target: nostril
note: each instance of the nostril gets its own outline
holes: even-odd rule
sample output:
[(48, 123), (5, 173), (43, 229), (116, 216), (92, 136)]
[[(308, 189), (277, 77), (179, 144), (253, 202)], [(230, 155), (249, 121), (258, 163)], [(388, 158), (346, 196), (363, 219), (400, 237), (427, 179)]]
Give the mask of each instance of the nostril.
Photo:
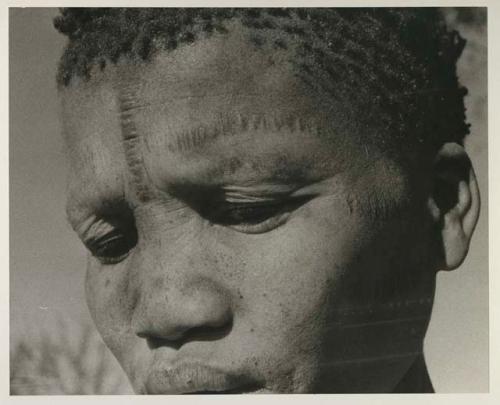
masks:
[(168, 340), (164, 338), (150, 336), (146, 338), (147, 346), (148, 344), (149, 349), (156, 349), (160, 347), (169, 347), (174, 349), (177, 350), (182, 346), (182, 342), (178, 340)]
[(232, 320), (222, 325), (217, 327), (211, 326), (204, 326), (194, 327), (190, 329), (186, 332), (182, 338), (183, 341), (198, 340), (203, 340), (207, 341), (220, 339), (227, 335), (231, 330), (233, 325)]
[(165, 341), (170, 342), (174, 342), (180, 340), (183, 336), (185, 332), (185, 329), (180, 330), (179, 328), (166, 330), (158, 328), (153, 327), (151, 328), (145, 329), (136, 332), (136, 336), (144, 339), (151, 340)]
[(141, 338), (145, 339), (149, 337), (148, 336), (147, 333), (141, 332), (137, 332), (136, 335)]
[(164, 346), (173, 347), (171, 348), (178, 349), (182, 345), (182, 341), (183, 333), (158, 334), (151, 331), (147, 331), (143, 332), (137, 332), (136, 336), (146, 340), (147, 344), (150, 349), (153, 349)]
[(177, 333), (176, 335), (162, 336), (156, 336), (146, 333), (137, 333), (137, 336), (147, 339), (148, 346), (152, 349), (168, 346), (177, 349), (189, 342), (194, 341), (215, 341), (223, 338), (229, 334), (233, 326), (232, 320), (225, 324), (217, 327), (209, 326), (200, 326), (187, 329), (182, 333)]

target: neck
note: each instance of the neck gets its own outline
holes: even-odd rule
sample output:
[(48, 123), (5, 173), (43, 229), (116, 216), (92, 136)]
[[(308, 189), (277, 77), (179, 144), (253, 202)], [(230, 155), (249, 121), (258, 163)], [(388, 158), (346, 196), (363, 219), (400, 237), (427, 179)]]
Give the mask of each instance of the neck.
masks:
[(434, 393), (434, 389), (431, 382), (423, 354), (420, 354), (415, 360), (401, 380), (394, 389), (393, 393)]

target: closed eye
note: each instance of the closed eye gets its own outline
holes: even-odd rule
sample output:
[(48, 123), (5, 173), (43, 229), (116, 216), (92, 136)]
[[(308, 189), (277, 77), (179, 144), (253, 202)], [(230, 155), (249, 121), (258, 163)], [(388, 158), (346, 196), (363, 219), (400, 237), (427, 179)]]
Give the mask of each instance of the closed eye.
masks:
[(231, 228), (244, 233), (262, 233), (270, 231), (285, 223), (292, 212), (307, 202), (310, 198), (304, 197), (278, 201), (243, 203), (232, 203), (222, 202), (220, 206), (216, 207), (208, 217), (214, 223)]
[(132, 211), (123, 209), (120, 212), (117, 208), (114, 213), (108, 215), (104, 214), (99, 217), (94, 217), (93, 221), (81, 235), (83, 242), (92, 255), (100, 261), (104, 265), (117, 264), (125, 259), (136, 245), (138, 240), (138, 236)]
[(115, 264), (120, 262), (126, 258), (131, 250), (136, 244), (136, 236), (123, 230), (115, 229), (107, 234), (86, 243), (87, 247), (94, 257), (95, 257), (103, 264)]

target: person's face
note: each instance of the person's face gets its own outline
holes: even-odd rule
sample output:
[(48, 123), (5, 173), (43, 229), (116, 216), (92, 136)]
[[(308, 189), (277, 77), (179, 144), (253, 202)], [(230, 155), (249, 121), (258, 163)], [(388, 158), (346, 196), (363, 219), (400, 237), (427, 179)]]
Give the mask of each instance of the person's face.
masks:
[[(405, 214), (373, 220), (367, 213), (378, 196), (389, 205), (395, 205), (407, 193), (405, 177), (382, 153), (364, 148), (357, 134), (335, 132), (335, 109), (326, 110), (297, 77), (281, 53), (256, 50), (237, 30), (223, 39), (214, 37), (160, 56), (149, 64), (108, 69), (99, 79), (63, 90), (64, 124), (71, 161), (68, 213), (73, 226), (95, 256), (89, 256), (86, 289), (89, 308), (102, 337), (122, 365), (137, 393), (244, 392), (359, 392), (392, 390), (420, 350), (431, 304), (432, 288), (412, 279), (411, 256), (421, 254), (417, 231), (408, 229)], [(406, 283), (415, 287), (407, 295)]]

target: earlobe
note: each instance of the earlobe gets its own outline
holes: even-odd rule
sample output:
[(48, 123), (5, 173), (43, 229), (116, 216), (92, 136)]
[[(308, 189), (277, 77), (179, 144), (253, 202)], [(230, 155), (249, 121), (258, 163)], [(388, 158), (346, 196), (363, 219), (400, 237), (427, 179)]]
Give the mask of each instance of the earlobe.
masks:
[(455, 143), (445, 143), (436, 155), (433, 171), (433, 189), (428, 201), (428, 205), (431, 216), (439, 226), (442, 248), (442, 257), (440, 268), (446, 270), (452, 270), (458, 267), (464, 260), (467, 254), (471, 238), (479, 216), (480, 200), (479, 190), (475, 174), (470, 159), (462, 146)]

